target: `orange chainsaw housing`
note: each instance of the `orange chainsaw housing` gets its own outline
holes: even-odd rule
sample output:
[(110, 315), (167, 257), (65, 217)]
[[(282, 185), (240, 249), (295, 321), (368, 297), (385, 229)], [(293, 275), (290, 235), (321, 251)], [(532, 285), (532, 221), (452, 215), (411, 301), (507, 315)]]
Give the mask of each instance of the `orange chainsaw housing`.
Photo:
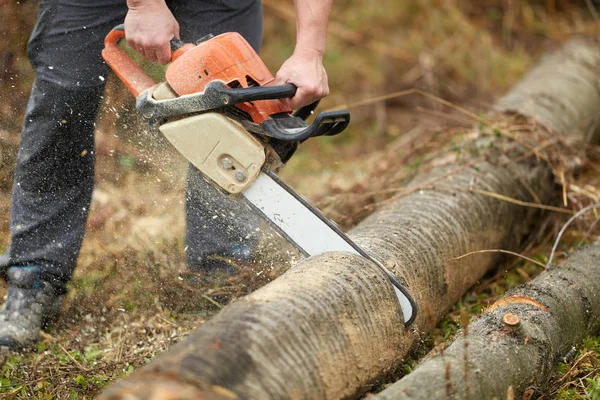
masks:
[[(172, 53), (172, 63), (166, 68), (166, 81), (175, 93), (180, 96), (204, 92), (206, 86), (210, 81), (219, 80), (232, 88), (246, 88), (252, 86), (266, 86), (274, 80), (273, 76), (255, 51), (239, 33), (229, 32), (214, 37), (195, 45), (187, 44)], [(132, 93), (136, 96), (155, 84), (127, 54), (118, 46), (118, 42), (124, 37), (124, 31), (113, 30), (106, 38), (103, 56), (107, 62)], [(270, 115), (281, 113), (291, 113), (292, 110), (279, 100), (261, 100), (234, 105), (249, 114), (254, 123), (260, 123), (268, 119)]]

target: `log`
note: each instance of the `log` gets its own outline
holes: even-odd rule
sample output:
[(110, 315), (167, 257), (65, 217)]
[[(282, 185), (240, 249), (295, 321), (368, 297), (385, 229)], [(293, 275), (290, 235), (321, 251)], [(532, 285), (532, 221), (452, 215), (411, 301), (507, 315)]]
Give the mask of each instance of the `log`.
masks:
[(518, 398), (530, 398), (545, 385), (555, 371), (558, 359), (586, 337), (600, 333), (600, 241), (570, 255), (562, 266), (551, 268), (530, 282), (508, 293), (494, 304), (464, 331), (458, 334), (457, 339), (441, 354), (424, 362), (411, 373), (372, 398), (377, 400), (392, 399), (479, 399), (506, 398), (510, 390)]
[[(584, 137), (591, 129), (594, 117), (600, 108), (600, 48), (596, 43), (578, 40), (570, 43), (555, 55), (543, 61), (544, 74), (533, 73), (524, 78), (526, 90), (514, 89), (514, 103), (499, 101), (497, 123), (480, 124), (481, 137), (464, 145), (464, 150), (449, 164), (432, 167), (429, 173), (419, 176), (400, 198), (394, 198), (355, 228), (350, 235), (373, 256), (391, 269), (413, 294), (421, 310), (412, 330), (404, 330), (400, 309), (391, 286), (382, 270), (358, 256), (341, 253), (328, 253), (302, 261), (275, 280), (252, 294), (233, 302), (180, 343), (145, 367), (107, 389), (101, 399), (126, 399), (151, 398), (152, 393), (180, 392), (179, 398), (192, 398), (331, 399), (352, 397), (365, 392), (369, 386), (397, 365), (418, 340), (420, 332), (431, 330), (451, 306), (488, 271), (496, 267), (500, 259), (498, 254), (485, 254), (453, 261), (448, 259), (476, 250), (498, 248), (518, 251), (539, 216), (539, 211), (468, 190), (473, 187), (524, 201), (540, 200), (546, 203), (553, 197), (554, 180), (550, 165), (540, 157), (528, 157), (530, 148), (552, 135), (545, 128), (545, 114), (510, 112), (541, 98), (556, 99), (544, 105), (553, 109), (553, 119), (565, 109), (575, 109), (576, 113), (565, 113), (562, 125), (552, 123), (554, 134)], [(501, 126), (525, 126), (520, 134), (531, 143), (518, 143), (504, 135), (495, 136)], [(550, 149), (537, 151), (549, 160)], [(548, 80), (558, 81), (553, 85), (547, 85)], [(434, 181), (437, 186), (423, 184)]]

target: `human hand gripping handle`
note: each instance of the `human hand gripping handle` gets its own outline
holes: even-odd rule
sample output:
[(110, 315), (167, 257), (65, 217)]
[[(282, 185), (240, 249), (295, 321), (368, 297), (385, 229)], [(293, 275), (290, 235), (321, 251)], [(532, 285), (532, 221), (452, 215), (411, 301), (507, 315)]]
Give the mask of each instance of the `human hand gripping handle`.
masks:
[[(125, 38), (124, 26), (122, 24), (113, 28), (106, 37), (104, 43), (105, 47), (102, 51), (103, 58), (120, 79), (132, 93), (136, 97), (141, 93), (156, 84), (139, 65), (135, 63), (119, 45), (120, 41)], [(177, 39), (173, 38), (169, 42), (172, 60), (176, 58), (190, 48), (193, 44), (186, 44)]]
[(326, 41), (328, 20), (333, 0), (294, 0), (296, 15), (296, 44), (295, 49), (291, 57), (285, 61), (276, 75), (273, 85), (294, 84), (298, 89), (294, 97), (283, 101), (292, 109), (297, 109), (304, 105), (315, 102), (329, 94), (328, 79), (323, 63), (323, 57)]
[(294, 53), (281, 67), (277, 73), (272, 85), (292, 84), (296, 86), (297, 90), (294, 96), (288, 99), (282, 99), (291, 109), (297, 110), (303, 106), (319, 100), (329, 94), (328, 78), (322, 63), (322, 56), (316, 51), (308, 49), (297, 49)]
[(124, 22), (125, 35), (129, 46), (150, 60), (164, 64), (168, 63), (171, 59), (171, 49), (170, 42), (172, 38), (180, 39), (179, 25), (164, 0), (127, 0), (127, 5), (129, 9)]

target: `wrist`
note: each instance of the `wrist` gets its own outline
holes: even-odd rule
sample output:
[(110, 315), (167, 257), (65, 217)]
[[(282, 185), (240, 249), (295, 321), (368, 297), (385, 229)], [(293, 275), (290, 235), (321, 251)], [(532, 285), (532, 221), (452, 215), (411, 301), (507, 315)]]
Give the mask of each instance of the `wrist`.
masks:
[(165, 0), (127, 0), (127, 7), (130, 9), (138, 9), (143, 8), (149, 6), (162, 5), (166, 5)]
[(324, 49), (319, 47), (309, 46), (304, 46), (300, 44), (297, 44), (294, 50), (293, 55), (298, 56), (305, 58), (322, 60), (324, 52)]

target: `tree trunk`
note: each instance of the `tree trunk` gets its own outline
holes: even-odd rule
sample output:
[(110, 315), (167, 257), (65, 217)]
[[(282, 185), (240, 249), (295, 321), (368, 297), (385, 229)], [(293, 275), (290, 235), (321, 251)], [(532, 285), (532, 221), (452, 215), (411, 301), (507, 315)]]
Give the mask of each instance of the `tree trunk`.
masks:
[(464, 332), (440, 355), (424, 362), (413, 372), (372, 398), (377, 400), (390, 399), (436, 399), (459, 398), (481, 399), (506, 398), (510, 386), (518, 399), (526, 391), (530, 399), (537, 388), (544, 385), (554, 372), (559, 357), (566, 354), (572, 346), (580, 342), (586, 337), (600, 332), (600, 241), (570, 256), (563, 266), (552, 268), (532, 281), (510, 292), (493, 305)]
[[(413, 330), (404, 331), (400, 308), (384, 272), (360, 257), (342, 253), (328, 253), (302, 261), (280, 277), (257, 291), (232, 303), (171, 350), (105, 392), (103, 399), (147, 398), (154, 392), (180, 391), (180, 398), (206, 397), (279, 399), (284, 398), (318, 399), (351, 397), (368, 390), (368, 385), (397, 365), (416, 342), (420, 332), (430, 330), (467, 289), (498, 264), (498, 254), (485, 254), (453, 261), (448, 259), (476, 250), (495, 248), (518, 250), (539, 215), (537, 210), (469, 191), (472, 187), (525, 201), (537, 197), (543, 202), (550, 201), (554, 184), (551, 169), (547, 163), (535, 157), (528, 157), (527, 147), (547, 138), (550, 133), (537, 125), (546, 126), (545, 116), (534, 106), (522, 113), (536, 120), (535, 124), (527, 124), (520, 136), (531, 143), (524, 147), (501, 135), (498, 126), (525, 126), (522, 115), (501, 116), (495, 126), (481, 124), (480, 132), (492, 134), (465, 144), (462, 152), (454, 157), (464, 162), (432, 167), (430, 172), (417, 178), (401, 198), (392, 199), (351, 232), (351, 236), (371, 254), (394, 272), (414, 296), (421, 309)], [(600, 48), (594, 42), (573, 41), (557, 54), (542, 63), (543, 75), (533, 71), (516, 90), (499, 103), (498, 110), (503, 111), (542, 101), (545, 107), (552, 107), (550, 126), (560, 135), (572, 134), (582, 138), (589, 132), (593, 118), (600, 109)], [(433, 180), (438, 186), (417, 190)]]

